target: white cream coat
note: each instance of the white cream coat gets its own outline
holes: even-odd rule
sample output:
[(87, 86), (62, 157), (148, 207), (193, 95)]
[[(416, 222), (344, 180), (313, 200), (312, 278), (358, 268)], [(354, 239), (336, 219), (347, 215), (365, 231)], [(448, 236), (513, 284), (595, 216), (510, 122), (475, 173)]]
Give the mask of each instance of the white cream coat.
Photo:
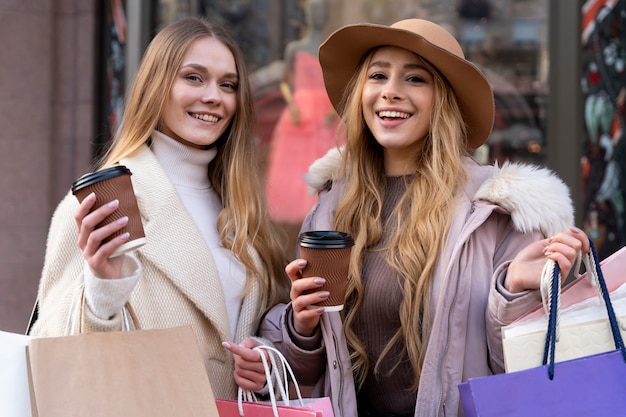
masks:
[[(131, 177), (137, 197), (148, 244), (136, 250), (136, 256), (143, 268), (142, 276), (132, 294), (129, 304), (136, 316), (137, 326), (143, 329), (172, 327), (190, 324), (196, 334), (209, 378), (216, 398), (236, 398), (237, 388), (233, 378), (234, 363), (231, 354), (221, 346), (221, 342), (231, 340), (238, 341), (256, 333), (260, 321), (261, 309), (260, 285), (254, 283), (249, 293), (243, 298), (236, 335), (231, 335), (221, 283), (213, 257), (202, 236), (180, 200), (172, 184), (149, 148), (144, 145), (136, 155), (120, 162), (133, 172)], [(84, 258), (77, 244), (76, 224), (73, 217), (78, 205), (74, 195), (68, 194), (56, 209), (50, 225), (45, 261), (38, 294), (40, 313), (31, 333), (40, 336), (59, 336), (64, 334), (73, 297), (83, 282)], [(88, 307), (83, 306), (82, 332), (121, 330), (121, 314), (109, 320), (102, 320), (91, 313)]]

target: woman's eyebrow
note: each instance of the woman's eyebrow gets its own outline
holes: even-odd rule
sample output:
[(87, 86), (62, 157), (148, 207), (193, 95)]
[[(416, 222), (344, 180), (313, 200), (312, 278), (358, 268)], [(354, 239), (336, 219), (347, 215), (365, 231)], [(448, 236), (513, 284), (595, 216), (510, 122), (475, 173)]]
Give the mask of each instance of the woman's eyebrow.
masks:
[[(199, 64), (192, 63), (182, 64), (181, 69), (187, 68), (191, 68), (196, 70), (205, 74), (209, 72), (208, 68), (203, 65)], [(223, 75), (224, 78), (234, 79), (237, 79), (238, 81), (239, 77), (236, 72), (229, 72)]]

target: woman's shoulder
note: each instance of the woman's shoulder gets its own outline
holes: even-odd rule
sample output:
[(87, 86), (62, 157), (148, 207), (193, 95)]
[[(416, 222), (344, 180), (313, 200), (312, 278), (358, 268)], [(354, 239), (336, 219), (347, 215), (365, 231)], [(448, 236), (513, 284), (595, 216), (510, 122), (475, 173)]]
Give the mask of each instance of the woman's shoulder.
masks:
[(304, 178), (308, 186), (308, 192), (313, 195), (321, 192), (330, 190), (333, 184), (339, 177), (339, 172), (341, 161), (341, 157), (342, 147), (334, 147), (329, 149), (326, 154), (313, 162), (304, 176)]
[(571, 226), (574, 220), (574, 210), (569, 188), (557, 174), (546, 167), (524, 163), (507, 162), (501, 165), (489, 166), (477, 166), (470, 169), (470, 176), (476, 180), (476, 190), (471, 198), (475, 201), (484, 201), (501, 207), (510, 214), (517, 229), (523, 232), (540, 230), (547, 236)]

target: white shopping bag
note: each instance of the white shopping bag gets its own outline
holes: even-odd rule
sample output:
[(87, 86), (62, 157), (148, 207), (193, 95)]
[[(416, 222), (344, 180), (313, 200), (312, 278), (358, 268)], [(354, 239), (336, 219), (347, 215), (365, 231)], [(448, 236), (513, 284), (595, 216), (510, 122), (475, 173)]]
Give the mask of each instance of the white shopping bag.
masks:
[[(599, 295), (599, 291), (585, 273), (563, 289), (560, 296), (559, 317), (559, 335), (555, 351), (555, 362), (562, 361), (614, 350), (615, 346), (606, 312), (606, 308)], [(503, 327), (502, 332), (505, 367), (507, 373), (542, 366), (545, 344), (548, 318), (542, 305), (538, 307), (508, 326)], [(604, 260), (600, 264), (614, 310), (621, 323), (626, 323), (626, 260), (626, 248), (623, 248)], [(626, 329), (621, 328), (622, 337), (626, 338)]]
[(1, 369), (0, 374), (0, 416), (13, 417), (32, 417), (29, 389), (28, 376), (26, 358), (26, 347), (28, 342), (34, 337), (2, 331), (0, 331), (0, 365)]

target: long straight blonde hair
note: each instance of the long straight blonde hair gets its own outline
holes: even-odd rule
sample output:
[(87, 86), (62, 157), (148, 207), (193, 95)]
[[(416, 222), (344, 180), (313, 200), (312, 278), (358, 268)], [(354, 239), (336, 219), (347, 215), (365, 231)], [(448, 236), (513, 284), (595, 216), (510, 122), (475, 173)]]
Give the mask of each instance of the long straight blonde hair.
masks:
[[(230, 126), (216, 142), (218, 154), (208, 167), (207, 175), (222, 201), (222, 209), (219, 215), (217, 227), (222, 245), (232, 251), (246, 267), (248, 278), (248, 290), (254, 279), (261, 281), (263, 313), (277, 303), (287, 301), (289, 297), (289, 281), (284, 270), (286, 262), (278, 233), (269, 220), (265, 198), (261, 191), (259, 151), (255, 149), (254, 123), (255, 116), (248, 74), (241, 51), (227, 31), (221, 26), (198, 16), (182, 19), (167, 26), (156, 35), (149, 45), (127, 96), (122, 120), (110, 147), (99, 163), (100, 168), (110, 166), (131, 155), (148, 142), (151, 134), (158, 125), (170, 91), (185, 54), (192, 42), (203, 37), (211, 37), (223, 43), (233, 54), (238, 76), (236, 111)], [(265, 270), (259, 270), (248, 247), (249, 243), (259, 255)]]
[[(397, 358), (396, 366), (408, 356), (415, 376), (413, 388), (417, 390), (429, 333), (430, 313), (429, 303), (435, 266), (445, 242), (453, 213), (454, 192), (465, 183), (466, 176), (461, 158), (468, 154), (466, 143), (466, 130), (456, 98), (449, 84), (433, 66), (423, 59), (424, 65), (434, 76), (434, 100), (429, 133), (415, 161), (417, 168), (394, 212), (396, 226), (386, 252), (386, 261), (397, 274), (404, 295), (400, 308), (400, 328), (386, 346), (374, 366), (374, 374), (379, 372), (382, 359), (391, 352), (394, 344), (401, 342), (406, 348), (403, 357)], [(361, 387), (372, 363), (364, 345), (352, 327), (363, 301), (364, 293), (361, 278), (363, 259), (369, 248), (381, 240), (383, 232), (381, 213), (386, 180), (383, 162), (383, 148), (375, 139), (365, 123), (361, 98), (373, 50), (367, 55), (346, 89), (343, 117), (346, 141), (342, 164), (342, 176), (345, 181), (345, 190), (336, 212), (335, 229), (349, 232), (355, 238), (350, 269), (350, 281), (344, 311), (345, 331), (352, 358), (353, 370), (357, 384)]]

